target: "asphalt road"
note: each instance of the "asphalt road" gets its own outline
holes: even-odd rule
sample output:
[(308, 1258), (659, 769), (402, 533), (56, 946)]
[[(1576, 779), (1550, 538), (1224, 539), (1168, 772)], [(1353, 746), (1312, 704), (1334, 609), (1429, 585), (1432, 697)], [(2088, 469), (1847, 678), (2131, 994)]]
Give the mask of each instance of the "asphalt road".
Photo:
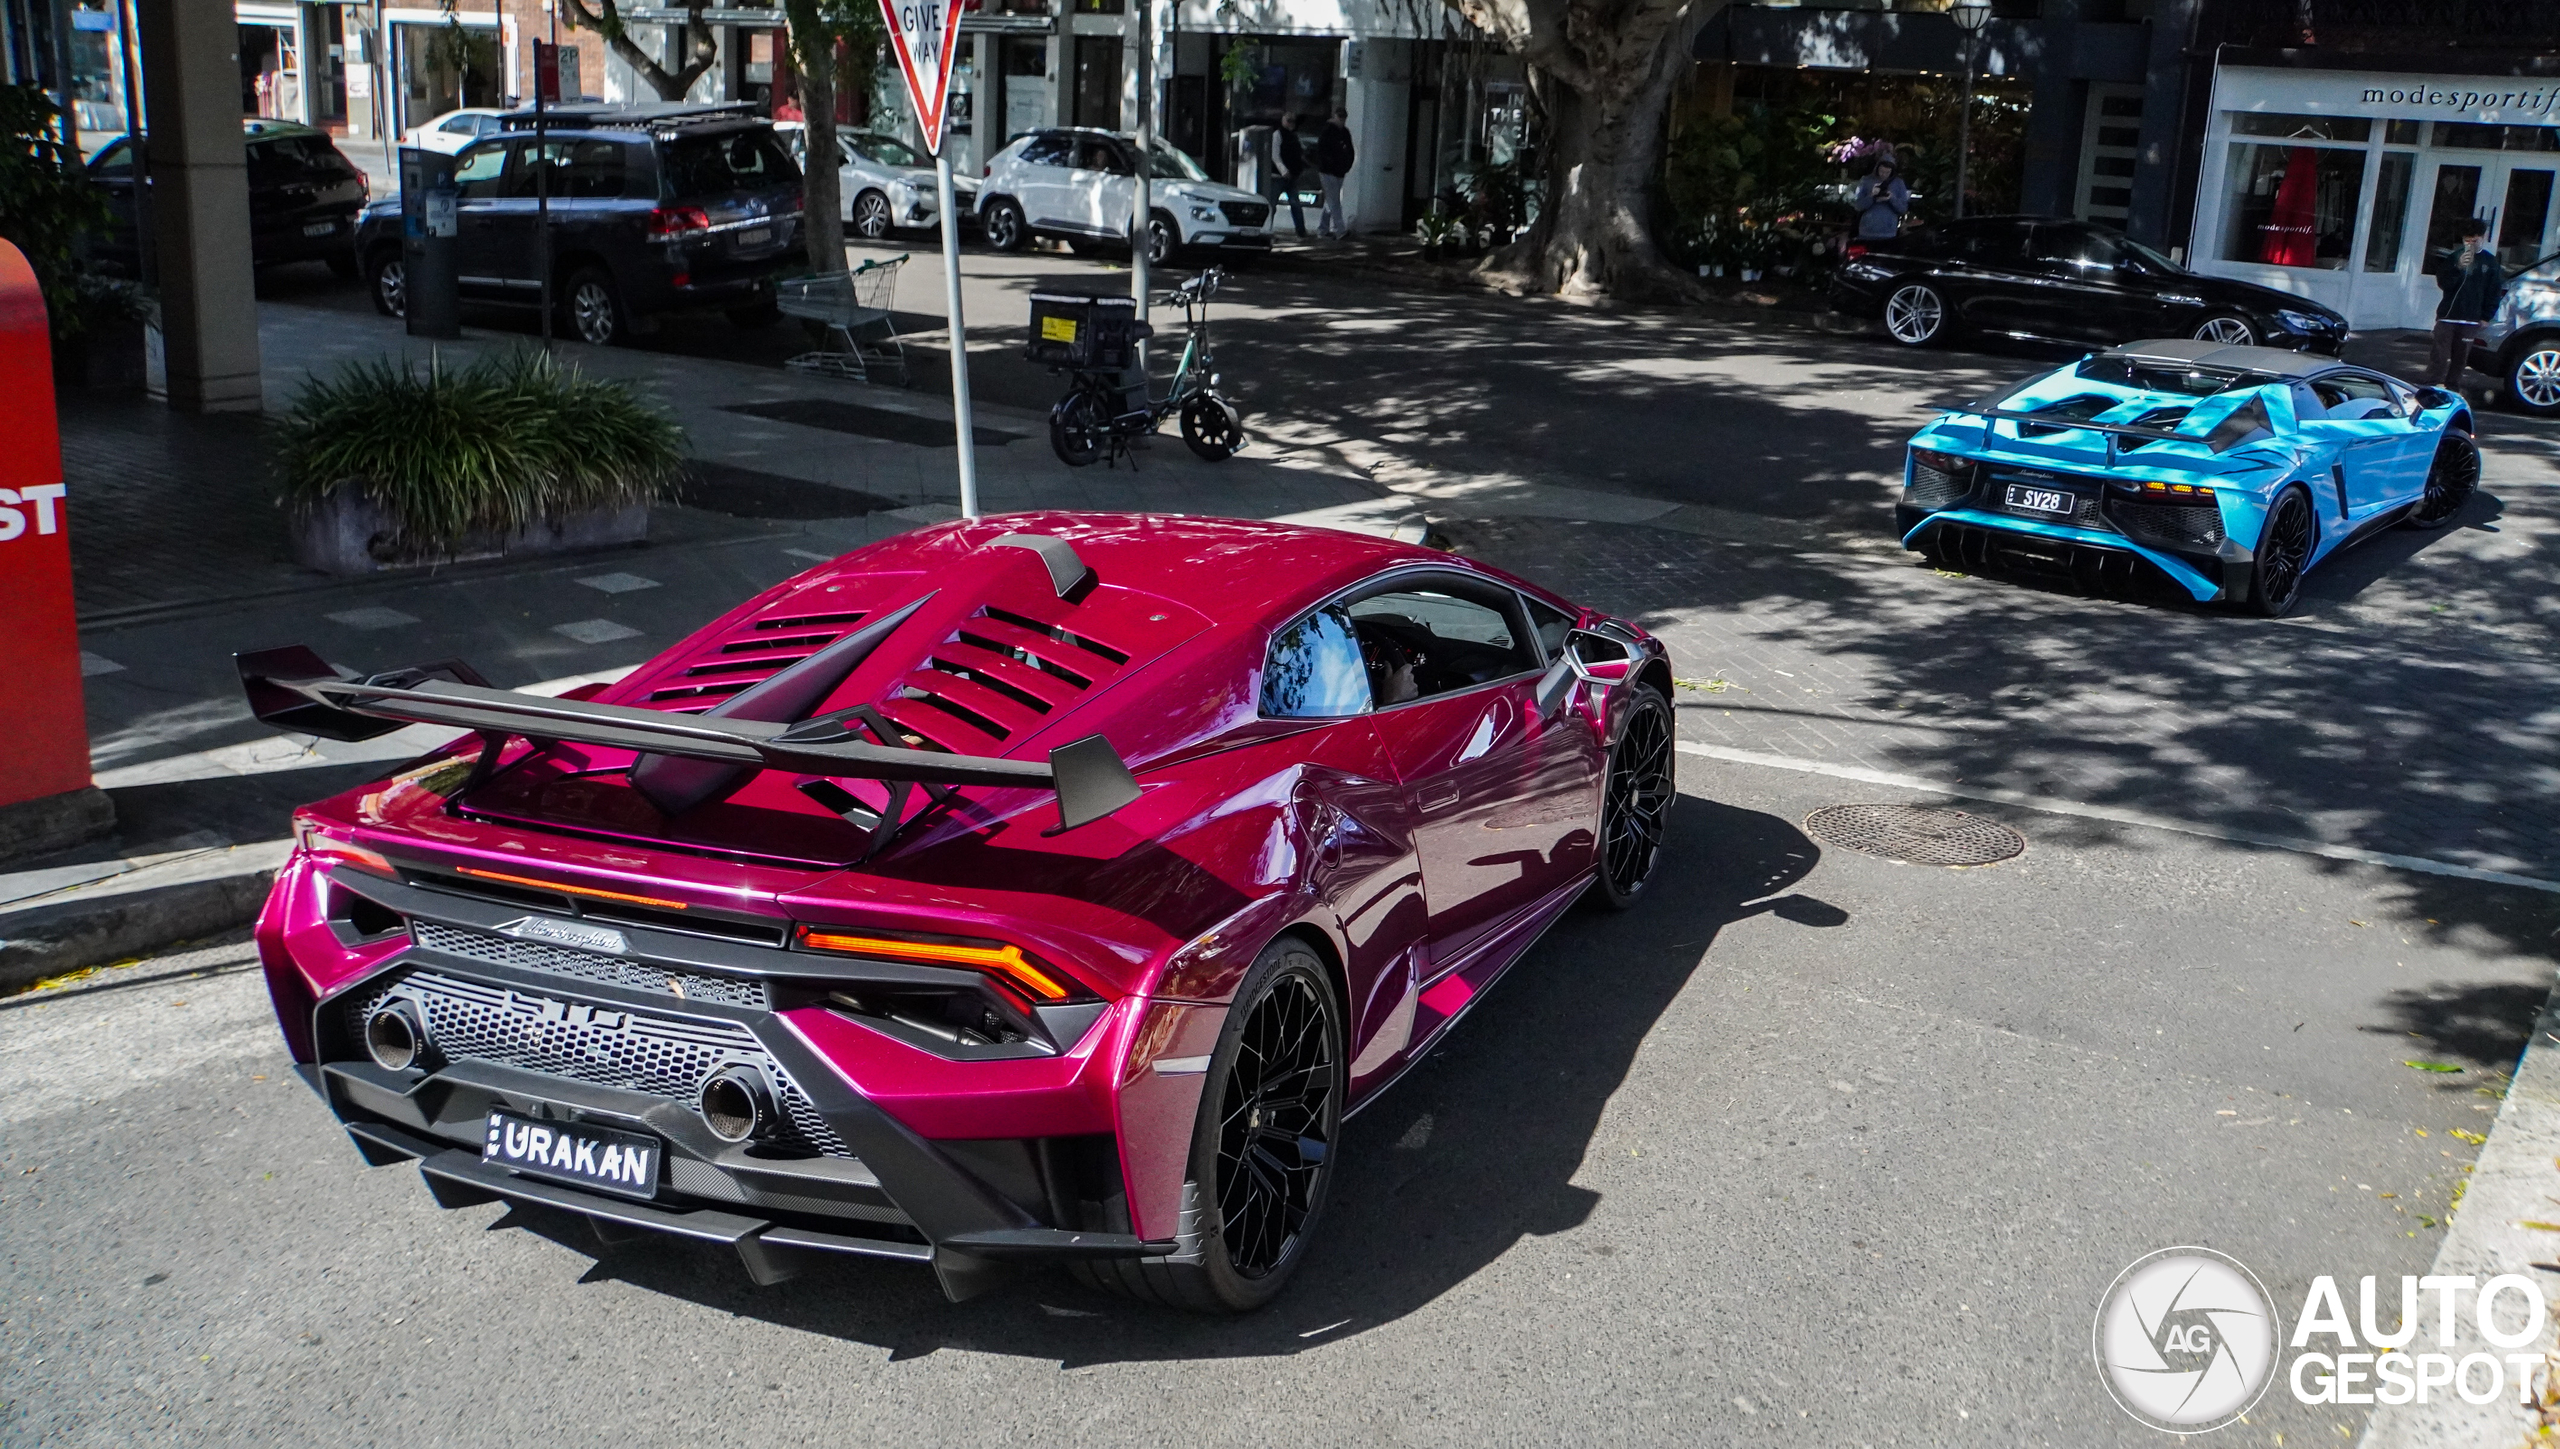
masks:
[[(1904, 796), (1794, 775), (1686, 761), (1669, 873), (1634, 914), (1569, 916), (1433, 1059), (1350, 1127), (1341, 1189), (1304, 1276), (1272, 1310), (1238, 1322), (1165, 1315), (1039, 1277), (957, 1307), (909, 1268), (853, 1262), (760, 1290), (729, 1259), (658, 1244), (603, 1250), (577, 1220), (494, 1207), (438, 1212), (409, 1168), (365, 1169), (286, 1066), (257, 975), (238, 947), (148, 963), (0, 1007), (0, 1439), (29, 1444), (791, 1443), (850, 1433), (867, 1443), (1627, 1443), (2088, 1445), (2151, 1442), (2104, 1394), (2088, 1356), (2091, 1317), (2114, 1274), (2152, 1248), (2201, 1243), (2239, 1256), (2292, 1316), (2312, 1274), (2424, 1272), (2476, 1131), (2549, 978), (2550, 899), (2015, 811), (2027, 854), (1975, 871), (1902, 866), (1819, 845), (1798, 824), (1817, 805)], [(2353, 1418), (2294, 1405), (2278, 1390), (2225, 1443), (2332, 1442)]]

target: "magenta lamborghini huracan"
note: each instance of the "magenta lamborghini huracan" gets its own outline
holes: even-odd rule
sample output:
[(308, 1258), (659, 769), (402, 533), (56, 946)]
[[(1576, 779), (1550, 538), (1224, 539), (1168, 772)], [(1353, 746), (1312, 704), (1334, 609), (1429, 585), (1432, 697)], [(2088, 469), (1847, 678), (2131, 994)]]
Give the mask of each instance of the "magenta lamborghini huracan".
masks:
[(1243, 1311), (1270, 1299), (1301, 1260), (1325, 1201), (1342, 1119), (1392, 1083), (1579, 897), (1626, 908), (1653, 876), (1673, 795), (1670, 666), (1653, 638), (1486, 566), (1421, 548), (1325, 530), (1181, 517), (1056, 513), (942, 525), (863, 548), (754, 597), (615, 683), (553, 699), (492, 688), (455, 660), (350, 678), (298, 645), (238, 656), (257, 715), (283, 731), (356, 740), (422, 721), (465, 731), (444, 749), (296, 815), (297, 846), (257, 926), (265, 970), (292, 1055), (370, 1162), (414, 1160), (445, 1207), (512, 1199), (585, 1214), (610, 1241), (652, 1231), (732, 1247), (759, 1282), (831, 1253), (925, 1262), (956, 1300), (1021, 1264), (1064, 1264), (1093, 1284), (1189, 1309)]

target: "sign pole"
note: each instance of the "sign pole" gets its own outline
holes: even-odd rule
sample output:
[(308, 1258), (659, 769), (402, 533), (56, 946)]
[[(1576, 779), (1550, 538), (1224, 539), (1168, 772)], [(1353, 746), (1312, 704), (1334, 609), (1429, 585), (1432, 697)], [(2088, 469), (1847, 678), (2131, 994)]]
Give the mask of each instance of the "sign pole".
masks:
[(963, 312), (960, 263), (952, 165), (946, 146), (935, 151), (937, 196), (942, 232), (942, 246), (956, 438), (956, 453), (961, 514), (966, 520), (980, 517), (974, 462), (974, 431)]
[[(1137, 173), (1130, 236), (1133, 251), (1131, 281), (1137, 321), (1149, 321), (1149, 250), (1152, 228), (1151, 180), (1153, 132), (1154, 38), (1151, 27), (1153, 0), (1137, 0), (1138, 69), (1136, 133)], [(1146, 347), (1144, 337), (1137, 344), (1142, 379)]]

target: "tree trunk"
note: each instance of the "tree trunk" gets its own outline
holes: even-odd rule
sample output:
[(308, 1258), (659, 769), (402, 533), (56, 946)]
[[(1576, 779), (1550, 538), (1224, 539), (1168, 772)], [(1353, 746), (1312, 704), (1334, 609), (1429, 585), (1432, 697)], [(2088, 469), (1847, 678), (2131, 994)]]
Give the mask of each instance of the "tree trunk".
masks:
[(812, 269), (822, 274), (847, 270), (836, 132), (836, 93), (832, 43), (821, 39), (799, 73), (800, 93), (805, 125), (806, 155), (803, 227)]
[(571, 28), (588, 30), (603, 38), (609, 50), (654, 90), (662, 101), (682, 101), (691, 87), (717, 59), (717, 40), (702, 16), (707, 0), (688, 0), (685, 28), (687, 60), (672, 73), (627, 34), (615, 0), (598, 0), (598, 8), (591, 9), (585, 0), (565, 0), (566, 18)]

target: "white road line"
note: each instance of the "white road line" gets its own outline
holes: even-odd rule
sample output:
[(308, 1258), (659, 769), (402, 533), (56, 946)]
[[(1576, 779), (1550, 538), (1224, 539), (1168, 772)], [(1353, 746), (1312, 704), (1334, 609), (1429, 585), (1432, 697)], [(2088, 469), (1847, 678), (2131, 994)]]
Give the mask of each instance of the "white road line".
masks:
[(1681, 753), (1732, 763), (1793, 771), (1881, 786), (2005, 804), (2044, 812), (2099, 820), (2329, 858), (2560, 894), (2560, 882), (2477, 868), (2444, 861), (2372, 851), (2355, 847), (2216, 826), (2118, 807), (2096, 805), (1998, 788), (1950, 784), (1916, 776), (1804, 760), (1684, 741), (1676, 746)]

